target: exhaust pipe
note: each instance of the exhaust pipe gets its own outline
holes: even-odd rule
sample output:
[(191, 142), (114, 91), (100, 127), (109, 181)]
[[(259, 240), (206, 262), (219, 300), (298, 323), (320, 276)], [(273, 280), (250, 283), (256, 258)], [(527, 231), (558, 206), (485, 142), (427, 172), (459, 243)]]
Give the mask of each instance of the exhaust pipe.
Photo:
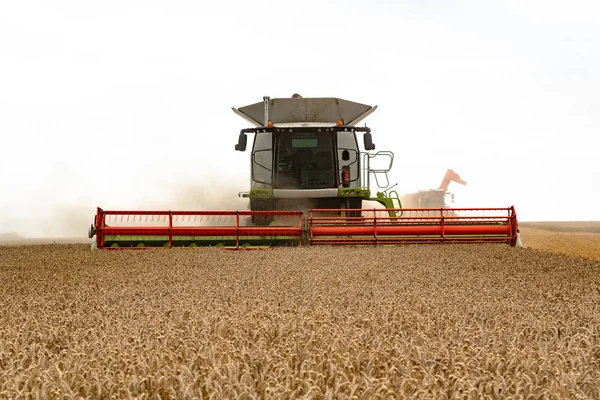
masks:
[(269, 102), (270, 98), (269, 96), (265, 96), (263, 97), (264, 103), (264, 126), (267, 126), (269, 119)]

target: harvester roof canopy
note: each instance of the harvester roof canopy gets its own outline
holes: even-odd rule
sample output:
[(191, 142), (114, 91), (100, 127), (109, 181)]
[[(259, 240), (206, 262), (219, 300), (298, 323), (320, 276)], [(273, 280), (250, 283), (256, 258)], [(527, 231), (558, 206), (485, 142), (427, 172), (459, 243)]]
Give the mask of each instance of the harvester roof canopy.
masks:
[[(330, 124), (334, 125), (341, 120), (344, 125), (352, 126), (355, 125), (374, 111), (377, 107), (341, 99), (337, 98), (308, 98), (297, 97), (293, 98), (274, 98), (268, 100), (268, 121), (274, 123), (272, 125), (301, 123)], [(265, 126), (265, 103), (263, 101), (252, 104), (237, 109), (233, 108), (234, 112), (258, 126)]]

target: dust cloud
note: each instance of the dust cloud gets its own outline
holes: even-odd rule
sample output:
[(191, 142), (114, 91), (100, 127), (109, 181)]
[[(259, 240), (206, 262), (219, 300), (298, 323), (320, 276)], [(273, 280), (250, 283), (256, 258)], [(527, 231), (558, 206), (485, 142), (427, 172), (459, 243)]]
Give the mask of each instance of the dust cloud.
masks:
[(160, 185), (160, 190), (148, 193), (139, 194), (139, 198), (127, 199), (120, 198), (118, 194), (109, 197), (110, 201), (89, 198), (81, 199), (77, 203), (61, 204), (57, 199), (54, 205), (46, 204), (44, 209), (38, 210), (32, 210), (26, 215), (7, 218), (0, 218), (0, 242), (18, 242), (30, 239), (52, 239), (67, 238), (77, 242), (84, 240), (88, 240), (87, 235), (88, 229), (94, 221), (97, 206), (109, 210), (249, 210), (249, 200), (238, 196), (239, 191), (247, 189), (248, 185), (236, 183), (227, 184), (203, 180), (203, 185), (187, 183), (168, 183)]
[(51, 209), (46, 214), (45, 218), (41, 218), (38, 222), (40, 232), (39, 237), (62, 238), (86, 238), (88, 229), (94, 219), (96, 208), (94, 205), (88, 206), (80, 205), (82, 206), (58, 206)]
[[(67, 206), (48, 206), (43, 210), (31, 210), (27, 216), (22, 216), (10, 218), (3, 218), (0, 233), (0, 244), (52, 243), (52, 239), (69, 239), (68, 242), (81, 242), (87, 239), (87, 229), (93, 221), (95, 211), (95, 207), (77, 206), (79, 207)], [(46, 241), (38, 241), (38, 239), (50, 239)]]
[(194, 210), (249, 210), (249, 203), (248, 199), (239, 197), (238, 194), (244, 186), (235, 184), (210, 183), (201, 185), (193, 184), (184, 184), (178, 183), (165, 185), (162, 194), (155, 197), (138, 202), (138, 209), (177, 210), (187, 211)]

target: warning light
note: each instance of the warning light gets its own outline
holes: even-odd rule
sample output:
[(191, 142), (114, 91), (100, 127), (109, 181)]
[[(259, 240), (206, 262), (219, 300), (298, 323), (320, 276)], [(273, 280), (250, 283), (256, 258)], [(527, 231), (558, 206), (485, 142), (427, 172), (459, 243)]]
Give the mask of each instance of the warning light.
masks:
[(273, 126), (273, 125), (272, 121), (268, 121), (267, 126)]

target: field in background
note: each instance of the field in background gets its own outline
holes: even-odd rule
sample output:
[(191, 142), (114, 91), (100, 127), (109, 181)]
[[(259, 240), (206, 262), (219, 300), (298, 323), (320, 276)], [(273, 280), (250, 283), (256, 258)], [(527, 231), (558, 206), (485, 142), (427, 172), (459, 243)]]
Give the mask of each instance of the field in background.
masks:
[(522, 222), (519, 224), (523, 243), (524, 246), (542, 250), (600, 259), (600, 222), (596, 221), (586, 221), (584, 222)]
[(557, 221), (555, 222), (549, 221), (543, 222), (520, 222), (520, 226), (522, 227), (560, 232), (571, 232), (600, 233), (600, 221)]
[(304, 248), (267, 251), (230, 252), (214, 248), (91, 252), (88, 245), (42, 245), (0, 248), (0, 398), (28, 397), (145, 398), (204, 398), (213, 395), (219, 398), (390, 398), (515, 397), (598, 398), (600, 377), (600, 261), (501, 245), (469, 245), (342, 248)]

